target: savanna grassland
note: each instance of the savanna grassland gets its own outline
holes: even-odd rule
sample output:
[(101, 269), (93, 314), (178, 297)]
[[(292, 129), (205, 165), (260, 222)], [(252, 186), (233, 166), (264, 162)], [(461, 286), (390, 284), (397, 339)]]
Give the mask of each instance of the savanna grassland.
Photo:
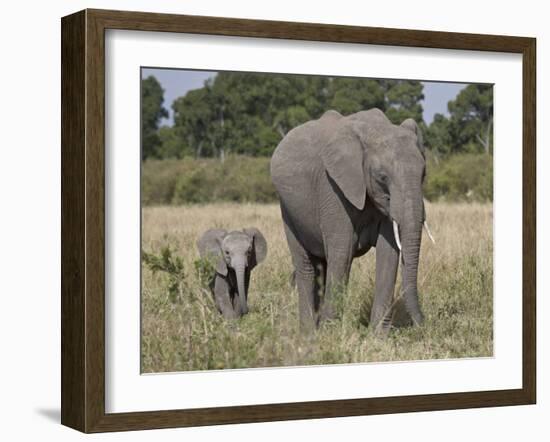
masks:
[[(338, 320), (326, 324), (311, 338), (300, 337), (298, 326), (298, 293), (289, 283), (292, 265), (277, 204), (214, 203), (203, 205), (144, 207), (142, 214), (142, 250), (154, 258), (142, 262), (142, 372), (158, 372), (215, 369), (433, 359), (491, 356), (493, 351), (493, 278), (492, 203), (433, 203), (426, 206), (431, 229), (437, 243), (433, 244), (423, 236), (418, 282), (420, 299), (427, 321), (420, 327), (408, 327), (406, 315), (398, 302), (393, 327), (386, 339), (375, 336), (368, 324), (374, 289), (374, 250), (354, 261), (347, 290), (337, 301)], [(250, 313), (238, 321), (226, 321), (217, 311), (205, 282), (208, 271), (201, 264), (195, 242), (204, 230), (215, 227), (231, 230), (252, 226), (259, 228), (265, 236), (269, 246), (267, 259), (253, 271), (249, 294)]]

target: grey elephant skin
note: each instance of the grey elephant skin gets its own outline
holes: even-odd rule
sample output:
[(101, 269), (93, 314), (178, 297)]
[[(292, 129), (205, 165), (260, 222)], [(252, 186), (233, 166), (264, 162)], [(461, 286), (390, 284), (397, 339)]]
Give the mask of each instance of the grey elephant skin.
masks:
[(404, 304), (414, 324), (422, 324), (423, 318), (418, 298), (417, 279), (422, 230), (425, 216), (422, 188), (425, 172), (425, 158), (420, 129), (414, 120), (408, 118), (400, 125), (393, 125), (380, 109), (369, 109), (345, 117), (335, 111), (328, 111), (320, 119), (307, 122), (291, 130), (278, 145), (271, 160), (271, 177), (279, 196), (284, 227), (295, 270), (295, 279), (299, 294), (300, 328), (308, 330), (315, 329), (323, 320), (335, 318), (334, 299), (335, 293), (347, 284), (353, 259), (363, 255), (372, 247), (376, 248), (376, 276), (374, 300), (369, 323), (379, 331), (387, 331), (391, 324), (391, 311), (399, 259), (402, 255), (402, 285)]
[(248, 313), (248, 294), (251, 272), (256, 266), (264, 260), (267, 254), (267, 243), (261, 232), (255, 228), (246, 228), (241, 231), (228, 232), (222, 229), (211, 229), (205, 232), (196, 243), (201, 257), (213, 259), (216, 272), (210, 284), (216, 306), (223, 316), (229, 319), (236, 319)]

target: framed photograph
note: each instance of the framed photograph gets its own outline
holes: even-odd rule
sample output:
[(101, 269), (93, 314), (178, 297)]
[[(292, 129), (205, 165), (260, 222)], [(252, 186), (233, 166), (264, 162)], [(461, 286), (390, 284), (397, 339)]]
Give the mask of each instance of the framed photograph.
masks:
[(84, 433), (529, 404), (536, 401), (535, 289), (536, 273), (535, 42), (534, 38), (98, 10), (87, 10), (62, 18), (62, 423)]

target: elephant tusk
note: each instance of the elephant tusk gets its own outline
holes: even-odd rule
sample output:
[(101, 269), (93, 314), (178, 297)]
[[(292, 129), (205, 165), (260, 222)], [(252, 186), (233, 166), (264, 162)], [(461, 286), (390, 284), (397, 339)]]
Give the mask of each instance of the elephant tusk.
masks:
[(424, 221), (423, 225), (425, 229), (428, 236), (432, 242), (433, 243), (435, 244), (435, 241), (432, 235), (428, 226), (427, 221)]
[(402, 249), (399, 235), (399, 231), (397, 222), (394, 219), (393, 221), (393, 230), (396, 243), (399, 250), (401, 252)]

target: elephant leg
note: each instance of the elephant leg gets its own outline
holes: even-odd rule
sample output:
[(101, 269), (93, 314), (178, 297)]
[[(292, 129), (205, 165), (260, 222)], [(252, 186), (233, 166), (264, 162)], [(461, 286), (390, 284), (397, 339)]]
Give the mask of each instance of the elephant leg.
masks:
[(377, 333), (386, 334), (391, 326), (392, 312), (392, 307), (399, 257), (399, 252), (394, 238), (391, 221), (383, 220), (380, 225), (380, 229), (376, 244), (376, 276), (374, 300), (371, 312), (370, 323)]
[(224, 317), (230, 319), (234, 319), (238, 317), (238, 315), (232, 304), (230, 294), (231, 290), (227, 279), (221, 277), (217, 275), (215, 278), (214, 289), (214, 295), (215, 303), (218, 309)]
[(335, 319), (336, 313), (334, 302), (337, 295), (342, 293), (348, 282), (352, 261), (351, 246), (339, 250), (335, 248), (329, 250), (329, 255), (326, 266), (326, 281), (324, 293), (321, 303), (321, 321)]
[(318, 326), (321, 319), (322, 298), (323, 298), (326, 289), (327, 281), (327, 264), (326, 260), (317, 258), (314, 261), (315, 274), (314, 289), (314, 308), (317, 314), (316, 326)]
[(317, 271), (315, 259), (311, 254), (307, 252), (296, 238), (291, 228), (285, 223), (284, 227), (295, 270), (294, 277), (299, 296), (299, 309), (300, 331), (307, 333), (313, 331), (317, 323), (317, 319), (318, 293), (319, 289), (316, 282), (317, 278)]

